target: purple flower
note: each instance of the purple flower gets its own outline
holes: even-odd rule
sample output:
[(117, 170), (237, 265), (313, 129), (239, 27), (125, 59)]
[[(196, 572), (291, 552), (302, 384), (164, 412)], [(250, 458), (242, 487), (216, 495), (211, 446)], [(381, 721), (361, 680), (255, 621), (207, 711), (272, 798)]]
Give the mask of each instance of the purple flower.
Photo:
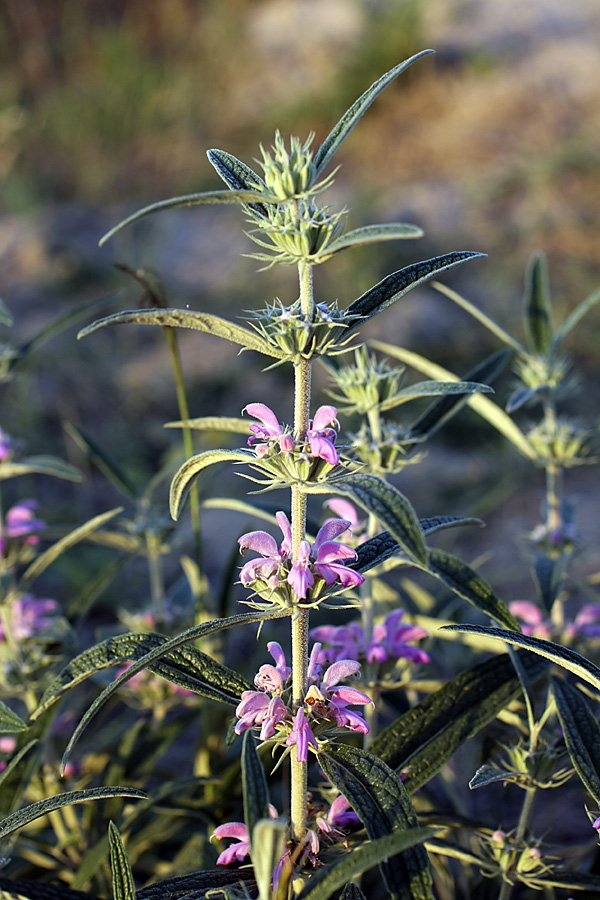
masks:
[(300, 544), (298, 557), (292, 561), (291, 569), (287, 577), (287, 581), (292, 588), (297, 598), (302, 600), (305, 599), (308, 591), (314, 584), (314, 576), (311, 567), (311, 548), (309, 542), (304, 540)]
[(305, 701), (314, 713), (325, 718), (333, 719), (339, 727), (346, 727), (353, 731), (357, 731), (366, 734), (369, 730), (368, 726), (359, 713), (346, 708), (351, 705), (367, 705), (372, 703), (371, 698), (355, 688), (339, 684), (343, 679), (356, 674), (360, 668), (360, 663), (355, 660), (339, 660), (328, 668), (319, 684), (311, 684), (305, 697)]
[(11, 456), (13, 448), (13, 442), (11, 438), (0, 428), (0, 462), (4, 461)]
[(405, 610), (397, 609), (388, 614), (383, 623), (376, 624), (373, 629), (371, 640), (367, 642), (362, 628), (359, 623), (353, 622), (346, 626), (321, 626), (310, 632), (312, 638), (330, 645), (321, 652), (320, 658), (322, 662), (353, 658), (364, 659), (371, 664), (381, 664), (390, 659), (406, 658), (415, 663), (426, 663), (430, 661), (429, 655), (419, 648), (410, 646), (409, 642), (419, 640), (427, 636), (427, 632), (420, 627), (400, 624)]
[(283, 534), (283, 540), (279, 546), (271, 535), (263, 531), (256, 531), (244, 534), (238, 540), (241, 554), (245, 549), (250, 549), (260, 554), (263, 559), (255, 559), (250, 561), (243, 566), (240, 573), (240, 581), (246, 586), (259, 579), (269, 582), (274, 576), (278, 575), (280, 567), (287, 557), (291, 549), (291, 526), (284, 512), (277, 512), (276, 517)]
[(4, 554), (7, 543), (6, 538), (15, 539), (21, 539), (20, 543), (32, 545), (39, 543), (39, 538), (33, 532), (45, 529), (45, 522), (35, 518), (35, 510), (38, 504), (36, 500), (23, 500), (11, 507), (5, 515), (4, 533), (0, 538), (0, 552)]
[(291, 668), (287, 666), (284, 652), (279, 643), (275, 642), (268, 642), (267, 648), (276, 662), (275, 666), (268, 664), (261, 666), (254, 680), (255, 685), (258, 690), (265, 691), (271, 693), (281, 693), (285, 682), (291, 674)]
[(600, 817), (599, 817), (593, 822), (592, 827), (598, 831), (600, 831)]
[(317, 828), (325, 835), (331, 835), (339, 839), (339, 830), (343, 829), (356, 825), (360, 825), (360, 819), (354, 811), (350, 809), (350, 805), (348, 801), (341, 793), (332, 803), (325, 819), (319, 815), (316, 820)]
[[(58, 610), (58, 605), (55, 600), (46, 598), (39, 599), (30, 594), (24, 594), (11, 604), (10, 611), (13, 637), (17, 639), (23, 639), (31, 637), (52, 624), (52, 615)], [(6, 640), (6, 635), (2, 623), (0, 621), (0, 641)]]
[(253, 403), (246, 406), (242, 411), (259, 420), (262, 424), (253, 423), (250, 427), (253, 436), (247, 440), (250, 447), (254, 441), (265, 441), (265, 443), (258, 443), (254, 448), (258, 457), (266, 456), (270, 448), (270, 443), (277, 442), (282, 452), (290, 452), (294, 450), (295, 444), (292, 436), (284, 431), (273, 411), (265, 404)]
[(510, 612), (524, 623), (522, 630), (525, 635), (532, 635), (540, 638), (549, 639), (552, 629), (551, 623), (544, 619), (542, 612), (537, 605), (530, 601), (514, 601), (508, 604)]
[(308, 744), (318, 748), (318, 746), (311, 728), (305, 714), (303, 707), (300, 707), (294, 717), (292, 729), (286, 740), (286, 745), (290, 746), (295, 743), (297, 747), (297, 756), (298, 762), (307, 762)]
[(337, 408), (325, 405), (318, 408), (307, 432), (307, 436), (312, 456), (323, 459), (332, 466), (339, 464), (339, 458), (334, 445), (336, 437), (336, 427), (340, 428), (337, 419)]
[(364, 576), (344, 565), (341, 560), (354, 560), (357, 556), (356, 551), (347, 545), (332, 539), (348, 530), (350, 523), (344, 520), (336, 519), (331, 519), (320, 528), (312, 548), (311, 554), (314, 559), (314, 570), (323, 578), (328, 586), (338, 581), (345, 587), (356, 587), (364, 582)]
[(579, 612), (572, 623), (568, 623), (565, 627), (565, 635), (569, 637), (581, 637), (589, 639), (595, 639), (600, 637), (600, 604), (592, 603), (584, 606)]
[[(230, 822), (217, 827), (214, 831), (210, 838), (211, 842), (214, 839), (221, 840), (225, 838), (231, 838), (238, 842), (231, 845), (218, 856), (217, 865), (228, 865), (236, 861), (242, 862), (249, 854), (249, 841), (247, 828), (244, 823), (236, 822)], [(275, 807), (269, 803), (269, 814), (272, 819), (278, 819), (278, 813)]]

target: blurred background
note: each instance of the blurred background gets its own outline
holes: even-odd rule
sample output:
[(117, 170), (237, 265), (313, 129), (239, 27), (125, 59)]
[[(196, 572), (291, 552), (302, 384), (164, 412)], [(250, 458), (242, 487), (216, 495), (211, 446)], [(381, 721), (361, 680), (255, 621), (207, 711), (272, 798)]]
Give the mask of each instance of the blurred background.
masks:
[[(256, 273), (258, 264), (242, 255), (251, 249), (238, 208), (187, 209), (148, 218), (99, 249), (101, 234), (134, 209), (163, 198), (222, 186), (204, 154), (209, 147), (225, 148), (251, 165), (276, 130), (322, 139), (349, 104), (386, 70), (417, 51), (431, 46), (437, 53), (412, 67), (383, 93), (342, 147), (331, 202), (351, 208), (350, 225), (409, 220), (425, 229), (424, 239), (345, 253), (317, 271), (317, 299), (345, 306), (391, 270), (456, 249), (480, 250), (489, 256), (452, 272), (446, 281), (522, 339), (521, 306), (524, 267), (534, 250), (547, 254), (557, 323), (600, 283), (600, 7), (596, 0), (288, 0), (5, 0), (0, 4), (0, 294), (16, 320), (1, 339), (19, 346), (55, 317), (80, 303), (117, 293), (104, 312), (136, 307), (140, 289), (112, 263), (153, 268), (164, 283), (169, 305), (234, 316), (274, 299), (293, 302), (298, 287), (292, 269)], [(167, 346), (159, 330), (127, 327), (102, 331), (78, 343), (74, 325), (15, 368), (15, 377), (1, 386), (1, 426), (33, 452), (53, 452), (86, 468), (62, 425), (71, 421), (103, 444), (141, 485), (181, 449), (177, 433), (163, 429), (163, 422), (178, 417)], [(500, 543), (508, 526), (512, 540), (539, 520), (543, 473), (523, 492), (521, 465), (495, 434), (467, 411), (438, 440), (425, 465), (407, 469), (400, 484), (423, 515), (476, 512), (492, 518), (484, 541)], [(289, 372), (262, 373), (259, 360), (211, 337), (185, 332), (179, 338), (192, 415), (237, 415), (249, 401), (271, 401), (283, 420), (290, 418)], [(430, 287), (415, 292), (374, 322), (369, 334), (417, 350), (460, 374), (500, 346), (486, 330)], [(596, 306), (569, 342), (580, 388), (569, 407), (584, 418), (598, 415), (600, 312)], [(30, 487), (54, 504), (56, 521), (79, 521), (113, 501), (91, 471), (82, 488), (41, 480)], [(570, 473), (567, 488), (581, 504), (581, 526), (597, 544), (597, 473), (588, 466)], [(486, 578), (506, 577), (500, 554)], [(511, 390), (509, 375), (498, 388), (500, 402)]]

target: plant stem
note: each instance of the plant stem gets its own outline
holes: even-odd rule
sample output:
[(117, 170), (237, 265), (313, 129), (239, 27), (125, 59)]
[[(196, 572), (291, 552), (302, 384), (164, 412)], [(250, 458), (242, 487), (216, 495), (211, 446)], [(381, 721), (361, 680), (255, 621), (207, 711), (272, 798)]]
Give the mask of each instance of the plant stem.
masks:
[[(307, 687), (309, 610), (298, 609), (291, 623), (292, 659), (292, 697), (294, 713), (302, 706)], [(303, 839), (307, 830), (307, 763), (299, 762), (297, 756), (297, 747), (293, 747), (291, 755), (291, 796), (290, 807), (291, 829), (294, 840), (299, 841)], [(294, 402), (294, 431), (296, 442), (304, 439), (309, 426), (311, 379), (311, 361), (302, 359), (295, 369)], [(306, 495), (299, 485), (293, 485), (291, 492), (292, 557), (297, 559), (301, 542), (305, 539), (306, 517)], [(312, 271), (309, 264), (302, 260), (298, 266), (302, 315), (310, 322), (313, 316), (313, 300)]]

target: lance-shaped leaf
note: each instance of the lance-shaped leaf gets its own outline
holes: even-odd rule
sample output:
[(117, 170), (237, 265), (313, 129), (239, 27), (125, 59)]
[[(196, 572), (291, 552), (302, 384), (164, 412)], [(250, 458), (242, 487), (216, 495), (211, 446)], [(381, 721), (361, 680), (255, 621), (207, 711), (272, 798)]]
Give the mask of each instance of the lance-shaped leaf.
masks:
[(498, 629), (490, 627), (467, 625), (444, 626), (444, 630), (484, 635), (490, 638), (521, 647), (536, 653), (576, 675), (583, 680), (591, 684), (595, 689), (600, 691), (600, 668), (577, 652), (553, 642), (526, 635), (519, 632)]
[(352, 883), (347, 884), (340, 895), (340, 900), (368, 900), (364, 894), (360, 888), (355, 883), (351, 882)]
[(252, 838), (255, 826), (259, 820), (269, 820), (269, 792), (265, 773), (256, 749), (256, 742), (251, 730), (247, 730), (244, 734), (242, 745), (241, 763), (244, 815), (244, 820), (250, 840), (250, 846), (252, 851)]
[[(295, 900), (328, 900), (351, 879), (356, 877), (392, 856), (414, 847), (433, 837), (435, 833), (432, 828), (415, 828), (403, 831), (399, 831), (392, 835), (357, 846), (353, 846), (351, 852), (344, 853), (341, 858), (333, 864), (317, 869), (311, 876), (306, 886)], [(414, 894), (413, 898), (420, 898), (421, 894)]]
[(600, 726), (583, 693), (576, 687), (565, 680), (552, 677), (552, 688), (565, 741), (572, 762), (581, 780), (598, 805), (600, 804)]
[(138, 491), (133, 483), (115, 460), (110, 457), (104, 449), (87, 433), (71, 423), (66, 423), (65, 430), (83, 452), (90, 463), (96, 466), (119, 491), (132, 500), (138, 499)]
[(186, 328), (212, 334), (240, 345), (245, 349), (250, 349), (281, 360), (285, 355), (282, 351), (268, 343), (255, 332), (216, 316), (191, 310), (171, 309), (160, 310), (133, 310), (115, 314), (96, 321), (79, 332), (78, 339), (85, 337), (101, 328), (121, 324), (157, 325), (163, 327)]
[(16, 733), (26, 731), (28, 727), (26, 723), (11, 709), (0, 699), (0, 733)]
[(199, 900), (203, 899), (207, 891), (230, 886), (246, 885), (249, 890), (255, 888), (254, 878), (249, 870), (229, 869), (225, 866), (218, 869), (198, 871), (157, 882), (141, 889), (137, 893), (137, 900), (175, 900), (179, 898), (185, 900), (186, 895), (194, 896)]
[(248, 435), (252, 434), (251, 428), (252, 422), (246, 419), (234, 417), (226, 417), (213, 416), (168, 422), (164, 424), (164, 428), (187, 428), (195, 430), (208, 430), (234, 433), (237, 434)]
[(449, 269), (471, 259), (482, 257), (486, 254), (468, 251), (458, 251), (411, 265), (389, 275), (354, 301), (344, 312), (340, 318), (341, 324), (330, 332), (331, 340), (339, 340), (357, 330), (364, 322), (386, 309), (412, 289), (424, 283), (435, 274)]
[[(521, 684), (507, 653), (484, 661), (461, 673), (434, 693), (426, 696), (417, 704), (380, 732), (370, 747), (370, 752), (382, 759), (394, 770), (408, 770), (403, 784), (410, 793), (420, 788), (436, 775), (461, 746), (491, 721), (522, 692)], [(519, 654), (521, 662), (531, 680), (536, 680), (548, 667), (548, 663), (529, 654)]]
[(559, 329), (553, 341), (552, 350), (556, 349), (586, 313), (596, 305), (600, 300), (600, 289), (597, 289), (580, 303), (575, 309), (567, 318)]
[(427, 550), (417, 516), (410, 502), (398, 489), (378, 476), (366, 473), (361, 473), (340, 478), (325, 484), (317, 484), (306, 486), (309, 493), (338, 493), (350, 497), (367, 512), (373, 514), (390, 533), (412, 561), (426, 566)]
[(110, 861), (113, 895), (114, 900), (136, 900), (136, 893), (131, 868), (119, 830), (111, 820), (109, 824), (108, 834), (110, 847)]
[[(526, 437), (504, 410), (486, 396), (479, 394), (473, 394), (468, 397), (466, 403), (501, 433), (525, 456), (531, 459), (537, 459), (537, 453), (535, 449)], [(379, 341), (370, 341), (371, 346), (390, 356), (399, 360), (432, 378), (443, 380), (460, 380), (453, 373), (412, 351)]]
[(383, 75), (360, 96), (344, 114), (320, 146), (314, 157), (314, 164), (318, 175), (329, 162), (343, 141), (348, 135), (379, 94), (397, 77), (418, 60), (434, 52), (428, 49), (415, 54)]
[(538, 253), (533, 256), (527, 268), (525, 278), (524, 307), (524, 320), (525, 330), (529, 340), (529, 346), (536, 355), (545, 356), (552, 345), (553, 333), (551, 318), (551, 303), (546, 260), (544, 254)]
[(537, 554), (534, 561), (534, 576), (538, 589), (546, 610), (550, 613), (554, 603), (561, 589), (568, 561), (568, 557), (565, 553), (556, 559), (549, 557), (544, 554)]
[[(97, 672), (117, 665), (121, 666), (140, 659), (154, 649), (162, 646), (169, 640), (163, 634), (151, 633), (129, 633), (112, 637), (84, 651), (69, 662), (46, 689), (32, 718), (36, 719), (68, 690), (79, 684)], [(150, 671), (184, 688), (213, 699), (233, 703), (239, 702), (242, 692), (252, 688), (248, 681), (233, 670), (192, 647), (180, 647), (146, 666)]]
[[(469, 398), (464, 395), (454, 395), (449, 392), (445, 396), (431, 404), (415, 422), (409, 427), (408, 438), (414, 440), (421, 440), (431, 435), (463, 407)], [(476, 382), (490, 384), (502, 370), (510, 355), (510, 351), (505, 350), (496, 352), (465, 375), (464, 382), (469, 383)], [(461, 381), (441, 383), (445, 384), (452, 384), (461, 385)], [(483, 391), (475, 391), (470, 393), (483, 393)]]
[(237, 450), (211, 450), (196, 455), (187, 460), (180, 468), (173, 478), (170, 489), (170, 511), (173, 519), (177, 519), (194, 480), (206, 467), (222, 462), (245, 462), (250, 463), (256, 459), (255, 454), (249, 451)]
[(58, 458), (44, 455), (38, 455), (25, 458), (17, 462), (9, 461), (0, 464), (0, 480), (4, 480), (21, 475), (36, 474), (48, 475), (66, 480), (77, 482), (82, 480), (81, 472), (69, 464)]
[(127, 226), (150, 214), (167, 210), (200, 205), (245, 204), (260, 202), (267, 200), (272, 203), (277, 203), (277, 199), (269, 195), (266, 198), (262, 192), (253, 190), (240, 190), (236, 191), (216, 191), (197, 193), (169, 199), (151, 204), (134, 213), (123, 220), (105, 234), (98, 243), (102, 245)]
[[(231, 154), (217, 149), (207, 150), (207, 157), (219, 175), (231, 190), (257, 190), (262, 193), (268, 193), (265, 182), (251, 168)], [(255, 213), (263, 217), (268, 215), (267, 207), (262, 204), (253, 203), (246, 205)]]
[(0, 839), (3, 838), (40, 817), (63, 807), (96, 799), (106, 799), (114, 797), (125, 797), (137, 799), (145, 799), (148, 795), (143, 791), (137, 789), (124, 787), (100, 787), (63, 793), (34, 803), (15, 812), (0, 821)]
[[(285, 852), (287, 842), (290, 836), (288, 823), (285, 818), (273, 819), (269, 817), (261, 819), (256, 823), (251, 834), (251, 845), (252, 865), (256, 879), (258, 890), (258, 900), (272, 900), (273, 894), (273, 874), (276, 870)], [(286, 873), (284, 869), (280, 875), (280, 887)], [(287, 877), (291, 877), (291, 866)]]
[(217, 632), (241, 625), (257, 623), (267, 620), (289, 617), (293, 613), (293, 609), (274, 609), (263, 612), (256, 612), (213, 620), (194, 626), (157, 647), (151, 650), (133, 664), (109, 685), (102, 692), (88, 709), (82, 718), (71, 738), (63, 757), (63, 767), (76, 741), (92, 719), (106, 702), (119, 688), (125, 682), (138, 672), (161, 659), (191, 641), (196, 640)]
[(328, 244), (323, 255), (328, 258), (348, 248), (386, 241), (404, 239), (414, 239), (422, 237), (424, 233), (418, 226), (406, 223), (386, 223), (382, 224), (361, 227), (344, 233), (338, 238)]
[(496, 596), (489, 584), (470, 567), (458, 557), (446, 551), (430, 547), (428, 551), (428, 563), (425, 569), (448, 586), (457, 594), (509, 629), (519, 630), (519, 624), (503, 602)]
[(593, 897), (593, 893), (600, 897), (600, 876), (596, 874), (583, 872), (576, 872), (552, 871), (539, 878), (528, 875), (528, 883), (540, 890), (550, 889), (554, 887), (571, 891), (574, 890), (584, 890), (591, 893), (587, 895)]
[(523, 356), (527, 355), (527, 351), (526, 347), (480, 309), (458, 293), (447, 286), (437, 282), (433, 282), (432, 287), (447, 297), (467, 311), (474, 318), (483, 324), (489, 331), (497, 336), (500, 340), (519, 354)]
[[(470, 381), (451, 382), (423, 381), (402, 389), (385, 401), (378, 405), (379, 411), (386, 411), (413, 400), (425, 397), (437, 396), (452, 397), (476, 393), (490, 393), (494, 391), (489, 385)], [(414, 436), (409, 432), (409, 437)]]
[[(417, 817), (407, 792), (399, 776), (381, 760), (366, 751), (344, 745), (332, 745), (319, 755), (320, 765), (328, 779), (347, 799), (363, 823), (370, 838), (375, 839), (413, 828), (418, 827)], [(381, 865), (381, 872), (390, 895), (401, 900), (433, 898), (431, 878), (426, 850), (420, 846), (390, 858)]]
[(0, 876), (0, 897), (4, 900), (96, 900), (95, 896), (89, 893), (67, 888), (63, 881), (57, 884), (37, 881), (15, 880)]
[(91, 535), (108, 521), (122, 512), (123, 508), (119, 507), (94, 517), (87, 522), (70, 532), (37, 557), (27, 569), (19, 581), (18, 590), (23, 591), (63, 553)]

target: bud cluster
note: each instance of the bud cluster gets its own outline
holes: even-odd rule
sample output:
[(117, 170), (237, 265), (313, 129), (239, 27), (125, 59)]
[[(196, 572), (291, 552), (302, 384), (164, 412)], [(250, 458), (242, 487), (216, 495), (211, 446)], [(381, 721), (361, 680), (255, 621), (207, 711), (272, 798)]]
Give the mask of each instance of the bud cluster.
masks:
[(355, 349), (355, 366), (347, 365), (329, 372), (339, 393), (330, 392), (331, 396), (340, 403), (344, 403), (342, 411), (349, 414), (355, 413), (365, 415), (374, 410), (381, 410), (389, 408), (394, 404), (404, 379), (405, 367), (390, 367), (385, 360), (379, 361), (367, 351), (365, 345)]
[(303, 359), (312, 359), (318, 356), (331, 356), (346, 352), (351, 336), (339, 342), (331, 338), (332, 331), (336, 332), (343, 323), (343, 314), (335, 304), (328, 305), (324, 303), (314, 305), (312, 321), (302, 313), (300, 299), (287, 308), (277, 299), (274, 304), (256, 315), (257, 321), (250, 323), (263, 339), (277, 350), (286, 353), (282, 360), (298, 364)]
[(423, 459), (424, 454), (415, 454), (408, 457), (407, 453), (412, 449), (414, 442), (408, 439), (406, 430), (401, 426), (391, 422), (382, 422), (380, 426), (381, 434), (377, 439), (373, 436), (370, 426), (365, 423), (360, 427), (359, 431), (348, 435), (348, 441), (352, 456), (365, 465), (369, 471), (392, 474), (400, 472), (408, 465), (416, 463)]
[[(247, 235), (257, 244), (270, 252), (249, 254), (251, 257), (268, 263), (269, 267), (277, 262), (294, 266), (301, 260), (307, 260), (314, 264), (324, 262), (332, 256), (334, 251), (328, 252), (329, 245), (344, 232), (347, 209), (330, 212), (330, 206), (316, 204), (313, 198), (309, 198), (269, 207), (268, 218), (252, 219), (252, 223), (259, 226)], [(258, 236), (264, 234), (264, 239)]]
[(562, 418), (549, 425), (545, 420), (530, 430), (527, 435), (529, 441), (535, 449), (539, 460), (543, 465), (551, 463), (567, 468), (595, 462), (589, 455), (590, 449), (590, 434), (588, 430), (581, 427), (569, 419)]

